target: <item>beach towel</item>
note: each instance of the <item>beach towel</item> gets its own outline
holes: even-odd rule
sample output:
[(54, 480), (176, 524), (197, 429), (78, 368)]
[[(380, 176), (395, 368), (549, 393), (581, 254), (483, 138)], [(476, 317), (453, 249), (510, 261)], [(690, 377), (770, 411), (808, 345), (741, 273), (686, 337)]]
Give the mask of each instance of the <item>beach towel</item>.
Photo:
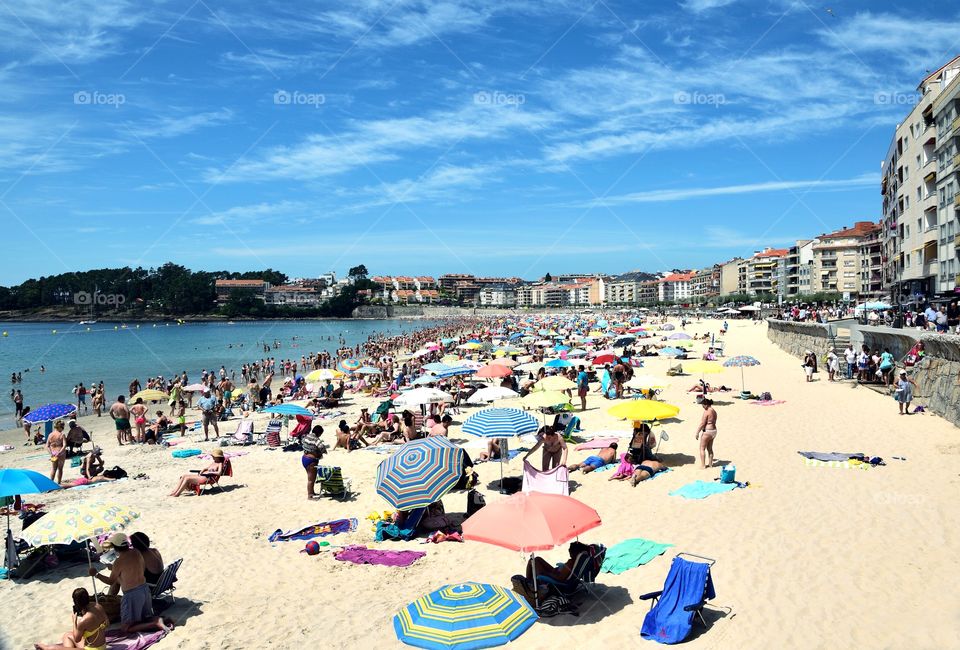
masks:
[(594, 470), (593, 469), (593, 473), (599, 472), (603, 472), (608, 471), (614, 468), (618, 467), (618, 464), (611, 463), (602, 466)]
[(171, 452), (174, 458), (185, 458), (202, 455), (202, 451), (198, 449), (179, 449)]
[(315, 416), (315, 419), (320, 420), (330, 420), (340, 418), (346, 415), (346, 412), (342, 411), (331, 411), (329, 412), (321, 412), (319, 415)]
[(833, 460), (828, 461), (806, 458), (804, 460), (805, 465), (812, 467), (823, 467), (849, 469), (859, 468), (860, 469), (869, 469), (873, 466), (869, 463), (853, 460), (843, 460), (845, 461)]
[(786, 402), (785, 400), (756, 400), (749, 402), (754, 405), (765, 406), (770, 406), (782, 404)]
[(354, 518), (350, 519), (343, 519), (326, 522), (321, 522), (307, 526), (299, 530), (283, 532), (282, 529), (278, 529), (268, 537), (270, 542), (281, 542), (295, 540), (308, 540), (318, 537), (322, 537), (356, 531), (358, 524), (358, 520)]
[(345, 549), (334, 554), (334, 558), (340, 561), (351, 562), (355, 564), (366, 564), (399, 567), (406, 567), (411, 565), (427, 553), (420, 551), (396, 551), (369, 549), (364, 546), (350, 546)]
[(395, 444), (385, 444), (381, 445), (373, 445), (361, 448), (362, 450), (369, 451), (379, 454), (392, 454), (397, 450), (403, 445)]
[(603, 563), (601, 567), (601, 572), (620, 574), (628, 570), (647, 563), (656, 557), (662, 555), (666, 549), (673, 546), (673, 544), (666, 544), (640, 538), (632, 538), (619, 543), (607, 549)]
[(853, 458), (859, 459), (863, 459), (863, 454), (857, 453), (821, 452), (799, 451), (797, 453), (808, 459), (824, 461), (846, 461)]
[(687, 638), (691, 630), (695, 611), (685, 611), (684, 607), (700, 603), (702, 599), (715, 598), (715, 591), (708, 564), (691, 562), (678, 557), (674, 559), (664, 584), (663, 592), (655, 606), (646, 614), (641, 630), (641, 636), (661, 643), (670, 644), (678, 643)]
[(727, 483), (707, 482), (699, 480), (683, 486), (669, 493), (672, 496), (679, 496), (689, 499), (704, 499), (712, 495), (730, 491), (737, 488), (739, 484), (733, 483)]
[(166, 636), (167, 632), (162, 630), (158, 631), (123, 634), (119, 629), (106, 631), (106, 645), (109, 650), (145, 650), (158, 642)]
[(82, 485), (75, 486), (70, 488), (65, 488), (72, 490), (80, 490), (91, 489), (99, 487), (104, 485), (108, 485), (128, 480), (126, 478), (122, 478), (114, 481), (104, 482), (90, 483)]
[(576, 451), (580, 451), (592, 449), (603, 449), (609, 447), (611, 443), (618, 443), (618, 438), (608, 437), (601, 438), (596, 438), (592, 440), (578, 444), (575, 448)]
[(546, 472), (537, 470), (531, 463), (524, 461), (522, 492), (536, 492), (569, 496), (568, 473), (567, 467), (561, 465)]

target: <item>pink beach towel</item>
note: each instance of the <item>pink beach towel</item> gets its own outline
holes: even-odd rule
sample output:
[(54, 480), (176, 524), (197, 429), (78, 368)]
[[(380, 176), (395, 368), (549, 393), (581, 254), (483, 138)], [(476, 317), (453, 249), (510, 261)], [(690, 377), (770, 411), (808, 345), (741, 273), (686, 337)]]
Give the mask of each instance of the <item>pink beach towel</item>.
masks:
[(603, 449), (609, 447), (610, 444), (618, 442), (618, 438), (612, 437), (605, 437), (603, 438), (598, 438), (578, 444), (575, 448), (576, 451), (580, 451), (592, 449)]
[(765, 406), (769, 406), (782, 404), (786, 402), (785, 400), (757, 400), (750, 403), (754, 405)]
[(526, 460), (524, 464), (522, 492), (536, 492), (569, 496), (568, 471), (566, 467), (562, 465), (546, 472), (538, 470)]
[(106, 631), (106, 643), (108, 650), (145, 650), (158, 642), (167, 635), (167, 631), (159, 631), (124, 634), (118, 629)]
[(635, 469), (633, 464), (628, 461), (629, 455), (628, 453), (622, 453), (621, 456), (620, 463), (616, 469), (615, 473), (612, 478), (614, 479), (628, 477), (632, 476)]
[(420, 551), (394, 551), (369, 549), (364, 546), (350, 546), (345, 549), (334, 554), (335, 560), (350, 562), (357, 564), (366, 564), (399, 567), (408, 567), (427, 554)]

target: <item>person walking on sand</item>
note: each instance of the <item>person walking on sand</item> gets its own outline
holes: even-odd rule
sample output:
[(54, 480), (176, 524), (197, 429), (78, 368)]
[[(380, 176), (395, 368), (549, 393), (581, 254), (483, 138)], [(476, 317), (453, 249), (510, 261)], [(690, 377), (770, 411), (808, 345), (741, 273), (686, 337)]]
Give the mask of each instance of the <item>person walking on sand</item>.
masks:
[(704, 413), (696, 433), (696, 439), (699, 440), (699, 457), (700, 461), (699, 468), (704, 469), (707, 467), (712, 467), (714, 462), (714, 451), (713, 446), (717, 433), (716, 423), (717, 421), (717, 414), (713, 406), (713, 401), (705, 397), (701, 402)]
[(119, 395), (117, 400), (111, 407), (109, 411), (110, 416), (114, 419), (117, 435), (118, 444), (122, 446), (125, 441), (130, 442), (131, 436), (130, 413), (125, 403), (126, 399), (124, 395)]
[(589, 389), (589, 377), (583, 365), (578, 366), (578, 372), (576, 376), (576, 381), (578, 393), (581, 403), (581, 411), (586, 411), (587, 397)]
[(805, 354), (803, 365), (806, 376), (806, 382), (812, 382), (816, 366), (816, 356), (808, 349)]
[(50, 456), (51, 465), (50, 480), (54, 481), (59, 484), (62, 480), (63, 470), (66, 458), (66, 438), (64, 434), (64, 422), (61, 420), (57, 420), (54, 425), (54, 430), (50, 434), (46, 442), (46, 448)]
[(215, 433), (215, 439), (219, 438), (219, 432), (216, 412), (217, 400), (211, 394), (210, 390), (208, 389), (203, 392), (203, 397), (198, 401), (198, 405), (202, 412), (202, 424), (205, 440), (209, 440), (209, 434), (208, 427), (212, 423)]
[(894, 396), (899, 406), (899, 414), (911, 414), (910, 407), (913, 396), (913, 388), (916, 387), (916, 383), (908, 377), (906, 371), (900, 371), (898, 380), (894, 392)]

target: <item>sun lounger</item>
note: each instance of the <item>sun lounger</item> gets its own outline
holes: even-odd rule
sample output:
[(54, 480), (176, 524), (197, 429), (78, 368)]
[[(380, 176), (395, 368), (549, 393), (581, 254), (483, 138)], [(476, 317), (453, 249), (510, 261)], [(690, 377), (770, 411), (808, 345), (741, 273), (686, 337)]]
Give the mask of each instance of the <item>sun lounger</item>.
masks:
[[(702, 611), (707, 600), (712, 599), (716, 596), (711, 572), (715, 560), (685, 553), (681, 553), (674, 558), (662, 590), (641, 595), (639, 600), (651, 600), (651, 610), (646, 614), (641, 630), (641, 637), (667, 644), (679, 643), (689, 637), (695, 616), (707, 627)], [(700, 562), (683, 559), (684, 555), (706, 561)]]

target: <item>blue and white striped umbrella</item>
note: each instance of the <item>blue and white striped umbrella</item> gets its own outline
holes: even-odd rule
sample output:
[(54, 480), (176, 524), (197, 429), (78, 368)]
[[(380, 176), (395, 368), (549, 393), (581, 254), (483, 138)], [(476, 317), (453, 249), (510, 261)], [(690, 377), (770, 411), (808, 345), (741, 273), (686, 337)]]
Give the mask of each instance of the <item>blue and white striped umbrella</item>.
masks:
[(745, 379), (743, 369), (745, 367), (756, 366), (761, 365), (759, 361), (753, 357), (746, 355), (739, 355), (726, 360), (722, 365), (726, 367), (741, 367), (742, 392), (746, 394), (745, 385)]
[(539, 427), (538, 420), (533, 416), (519, 409), (509, 408), (492, 408), (479, 411), (468, 418), (464, 423), (462, 428), (465, 433), (482, 437), (500, 438), (509, 437), (530, 433), (535, 433)]
[(28, 413), (23, 419), (26, 422), (33, 424), (41, 423), (61, 419), (76, 412), (76, 406), (71, 404), (54, 403), (42, 406)]
[(428, 506), (443, 497), (459, 480), (463, 471), (464, 451), (443, 437), (430, 437), (404, 443), (399, 450), (380, 464), (377, 470), (375, 484), (377, 493), (389, 502), (391, 506), (400, 510), (407, 510)]
[(292, 404), (282, 404), (278, 405), (265, 407), (260, 411), (278, 415), (282, 415), (293, 416), (300, 415), (312, 417), (314, 414), (304, 407)]

